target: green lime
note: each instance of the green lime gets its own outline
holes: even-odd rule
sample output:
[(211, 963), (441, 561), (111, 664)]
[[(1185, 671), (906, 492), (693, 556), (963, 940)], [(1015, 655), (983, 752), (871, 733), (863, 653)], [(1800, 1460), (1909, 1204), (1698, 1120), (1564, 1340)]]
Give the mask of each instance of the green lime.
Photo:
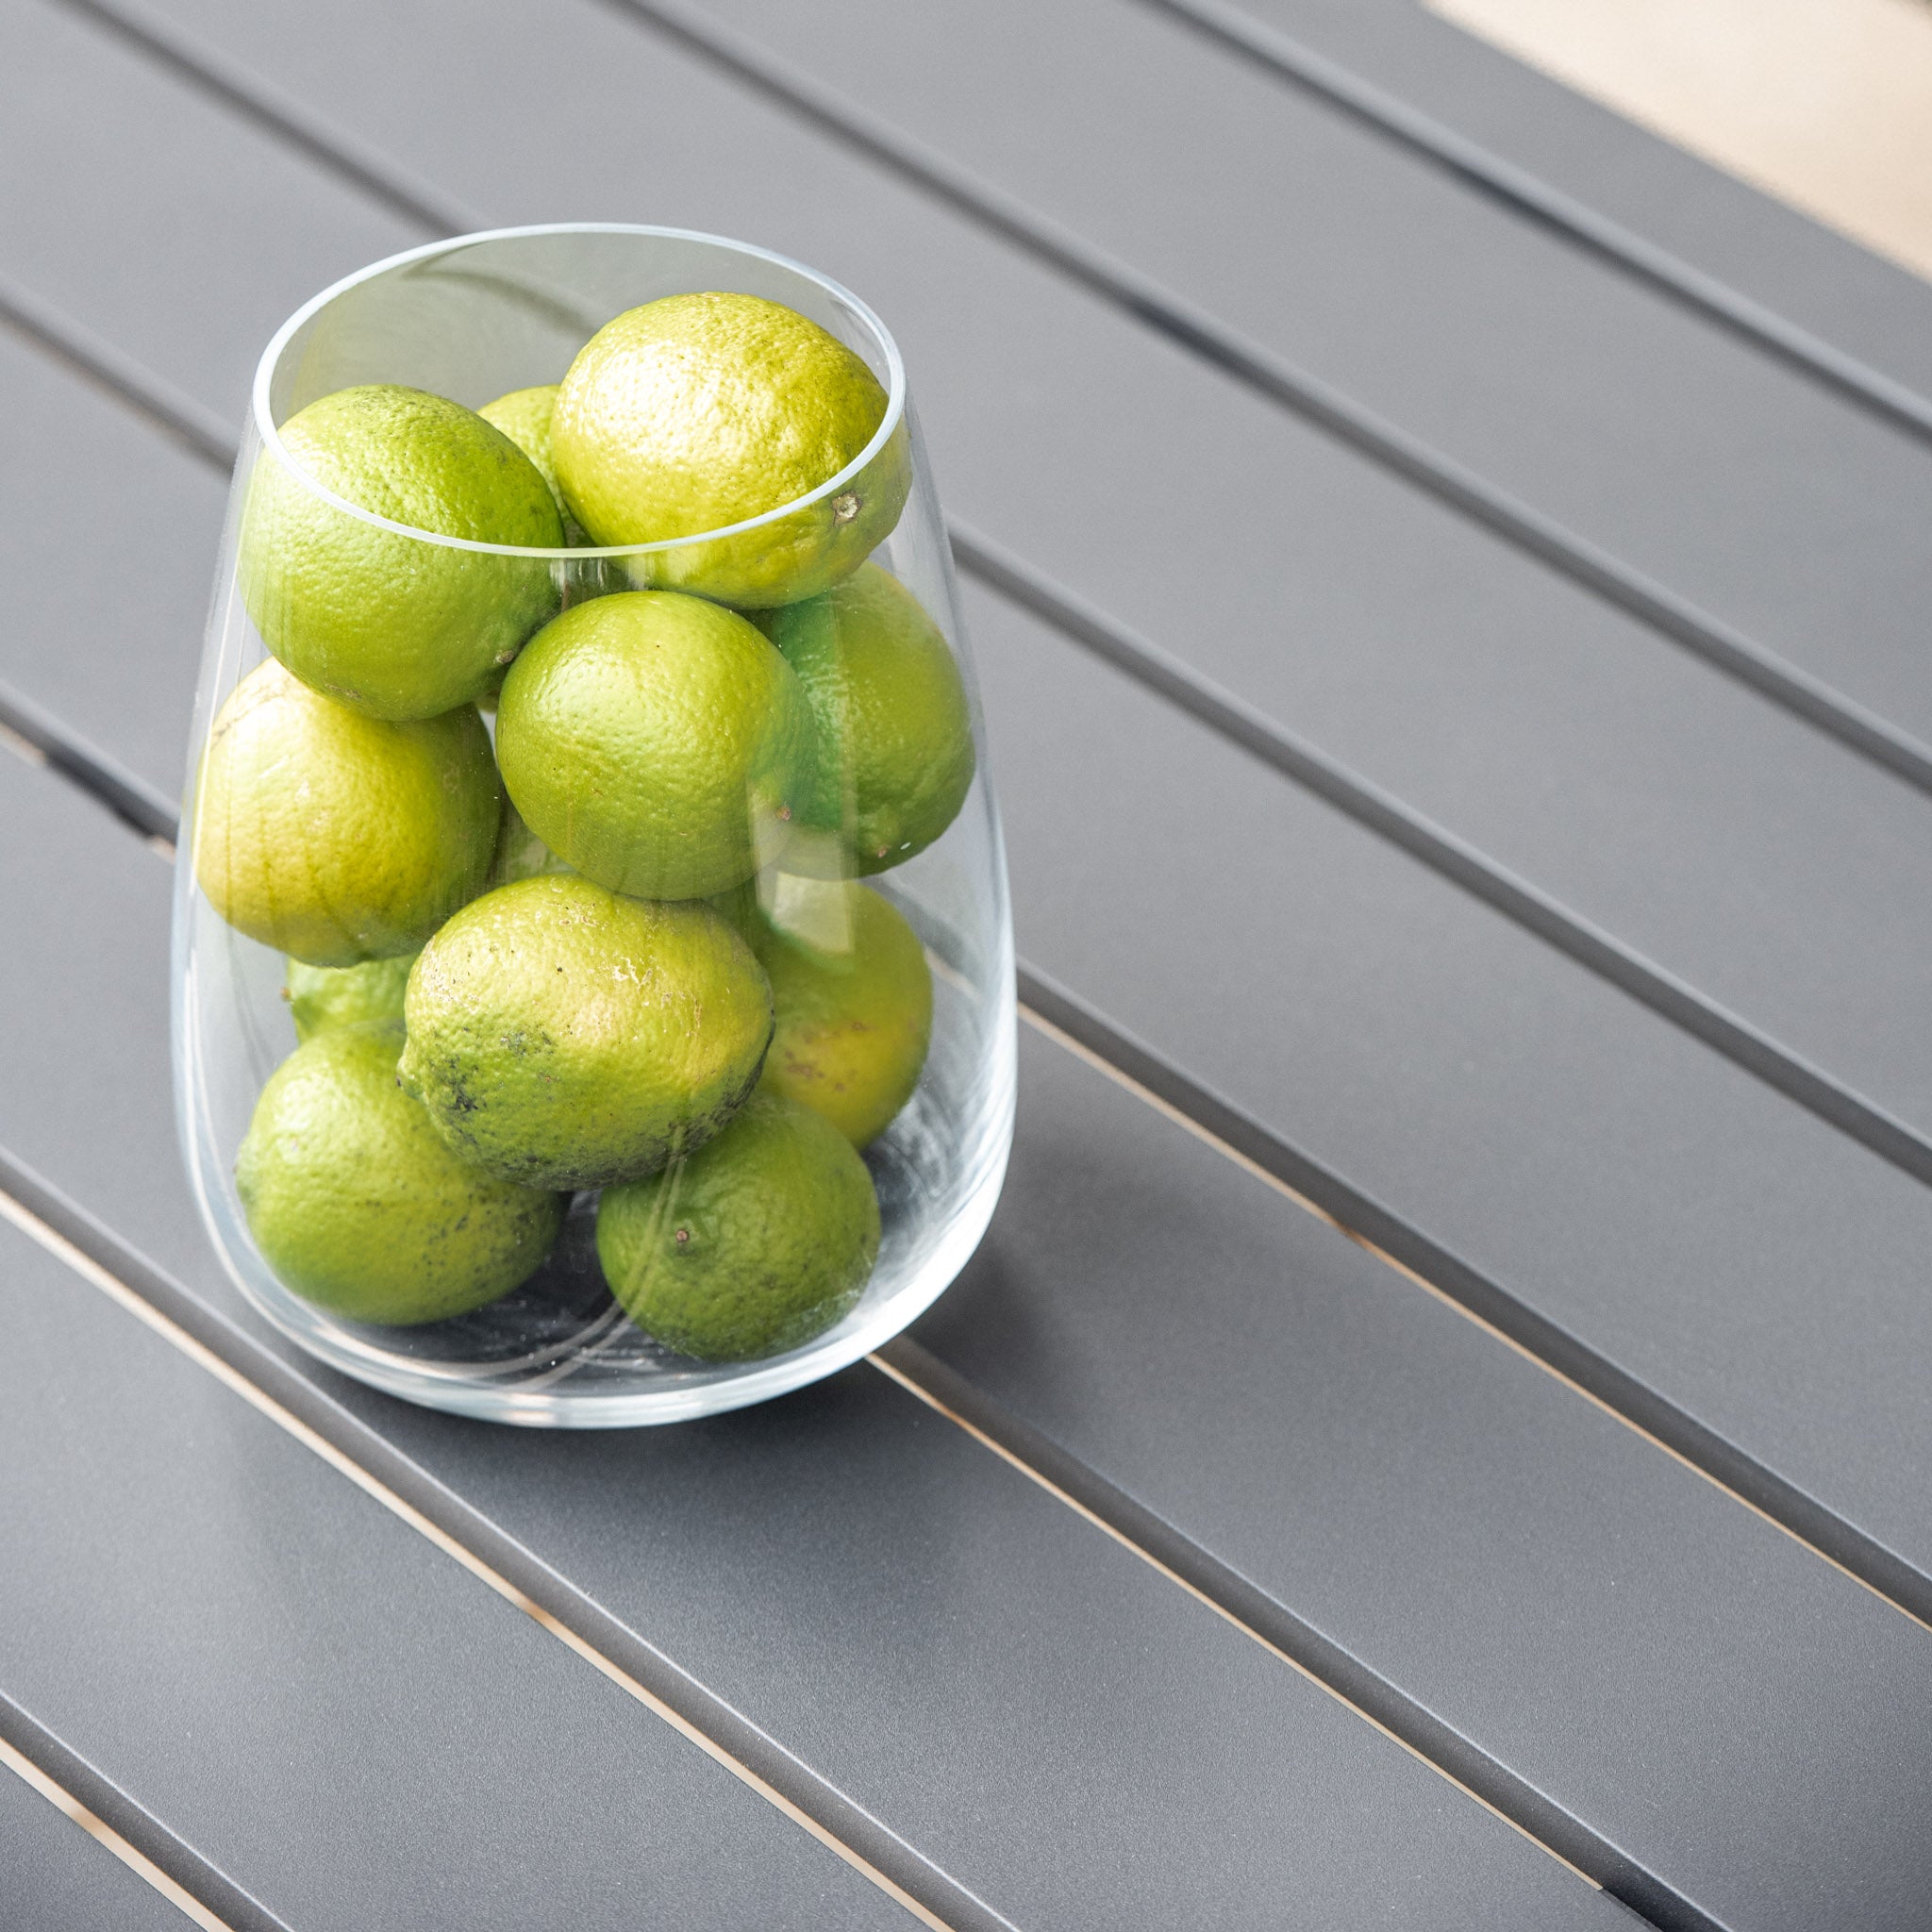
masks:
[(415, 955), (411, 953), (343, 968), (315, 967), (291, 958), (287, 963), (283, 993), (290, 1006), (298, 1042), (304, 1042), (329, 1028), (373, 1022), (401, 1024), (405, 991)]
[(558, 386), (554, 383), (509, 391), (483, 406), (477, 414), (516, 443), (542, 477), (562, 513), (561, 502), (552, 452), (552, 417)]
[(446, 1147), (419, 1104), (398, 1089), (396, 1070), (403, 1036), (400, 1026), (365, 1024), (328, 1028), (298, 1047), (266, 1083), (236, 1161), (237, 1186), (255, 1241), (275, 1275), (291, 1290), (341, 1318), (385, 1325), (433, 1322), (478, 1308), (519, 1286), (540, 1266), (560, 1226), (564, 1204), (556, 1194), (505, 1183), (459, 1161)]
[(773, 1027), (769, 988), (748, 945), (703, 904), (657, 904), (621, 897), (575, 874), (545, 874), (499, 887), (459, 910), (426, 945), (410, 975), (406, 1001), (408, 1044), (400, 1066), (404, 1088), (423, 1101), (440, 1134), (461, 1158), (505, 1178), (554, 1189), (594, 1188), (649, 1172), (719, 1131), (757, 1079)]
[[(566, 544), (580, 548), (591, 541), (564, 506), (553, 460), (551, 425), (558, 386), (553, 384), (511, 391), (485, 406), (478, 413), (513, 441), (542, 475), (558, 507)], [(567, 606), (631, 587), (627, 574), (613, 560), (589, 559), (562, 567), (562, 603)], [(477, 701), (492, 703), (502, 681), (500, 670)]]
[(875, 1140), (910, 1097), (923, 1069), (929, 1042), (933, 1006), (932, 977), (921, 941), (905, 918), (877, 893), (854, 882), (821, 882), (781, 875), (756, 950), (773, 989), (776, 1024), (761, 1086), (815, 1109), (858, 1148)]
[(813, 730), (803, 692), (784, 659), (749, 621), (720, 606), (672, 592), (629, 592), (596, 599), (563, 613), (538, 634), (512, 667), (499, 700), (496, 747), (505, 783), (524, 820), (541, 841), (575, 870), (615, 891), (656, 899), (695, 898), (729, 890), (785, 844), (793, 808), (809, 778)]
[(901, 863), (931, 844), (958, 816), (976, 769), (969, 708), (959, 668), (946, 641), (909, 591), (877, 565), (868, 563), (829, 592), (766, 616), (763, 626), (803, 684), (817, 727), (816, 781), (798, 815), (801, 827), (830, 836), (831, 851), (815, 854), (813, 841), (802, 840), (787, 862), (797, 870), (874, 874)]
[(309, 685), (372, 716), (393, 721), (430, 717), (472, 700), (558, 605), (550, 563), (438, 544), (371, 525), (318, 496), (310, 482), (360, 508), (414, 529), (476, 541), (554, 549), (564, 542), (558, 509), (541, 475), (511, 440), (467, 408), (424, 391), (388, 384), (341, 390), (308, 406), (280, 427), (287, 464), (264, 450), (250, 478), (238, 571), (247, 608), (268, 648)]
[(667, 1347), (702, 1359), (730, 1361), (766, 1357), (799, 1347), (839, 1321), (858, 1301), (877, 1256), (881, 1234), (879, 1209), (870, 1174), (848, 1141), (815, 1112), (776, 1095), (758, 1092), (717, 1138), (659, 1174), (606, 1191), (599, 1204), (596, 1236), (599, 1257), (614, 1294), (639, 1326)]
[(217, 913), (250, 937), (311, 965), (342, 966), (415, 951), (447, 916), (483, 887), (497, 841), (502, 795), (485, 728), (474, 707), (463, 706), (435, 718), (394, 724), (369, 717), (323, 697), (271, 658), (242, 680), (217, 715), (201, 770), (193, 836), (196, 877)]
[[(890, 398), (862, 359), (822, 327), (785, 306), (738, 292), (672, 295), (627, 311), (602, 328), (579, 353), (561, 384), (553, 419), (553, 450), (563, 499), (577, 521), (600, 545), (641, 544), (704, 535), (775, 511), (828, 483), (860, 456), (885, 419)], [(773, 608), (823, 591), (856, 567), (896, 525), (910, 483), (904, 423), (864, 470), (839, 490), (753, 530), (633, 558), (632, 575), (641, 585), (691, 591), (747, 608)]]

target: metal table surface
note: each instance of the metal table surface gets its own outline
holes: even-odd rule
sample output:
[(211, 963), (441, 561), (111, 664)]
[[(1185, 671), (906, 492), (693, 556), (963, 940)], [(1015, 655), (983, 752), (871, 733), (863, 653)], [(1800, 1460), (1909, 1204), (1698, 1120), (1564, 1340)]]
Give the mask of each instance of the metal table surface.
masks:
[[(0, 1741), (119, 1835), (131, 1867), (0, 1774), (0, 1924), (30, 1929), (176, 1922), (142, 1859), (235, 1931), (757, 1925), (1886, 1928), (1932, 1924), (1931, 1034), (1923, 1023), (1932, 941), (1932, 291), (1397, 0), (853, 0), (836, 11), (753, 0), (14, 0), (0, 15), (1, 722), (0, 1175)], [(823, 1386), (758, 1410), (666, 1431), (533, 1437), (408, 1409), (308, 1363), (240, 1306), (209, 1254), (178, 1169), (165, 1046), (169, 841), (225, 474), (255, 355), (291, 308), (350, 268), (441, 232), (559, 217), (658, 221), (747, 237), (815, 262), (867, 295), (903, 342), (955, 529), (1012, 861), (1024, 1001), (1019, 1132), (1008, 1191), (980, 1256), (913, 1333)]]

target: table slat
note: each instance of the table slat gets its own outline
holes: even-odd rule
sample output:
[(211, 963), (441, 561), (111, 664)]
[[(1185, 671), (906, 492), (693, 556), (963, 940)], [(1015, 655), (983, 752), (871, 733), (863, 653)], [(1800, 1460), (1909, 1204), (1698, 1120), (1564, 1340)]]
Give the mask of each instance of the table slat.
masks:
[[(614, 1926), (647, 1920), (709, 1926), (884, 1927), (911, 1922), (899, 1906), (658, 1718), (13, 1226), (0, 1226), (0, 1290), (9, 1346), (0, 1357), (0, 1687), (275, 1915), (301, 1927)], [(53, 786), (10, 765), (1, 783)]]
[[(796, 69), (1087, 243), (1097, 245), (1256, 345), (1300, 366), (1624, 563), (1929, 739), (1932, 695), (1918, 615), (1932, 596), (1932, 560), (1918, 535), (1932, 513), (1932, 439), (1903, 435), (1602, 262), (1561, 246), (1486, 197), (1166, 18), (1121, 0), (1074, 0), (1045, 10), (1018, 0), (859, 0), (822, 23), (779, 0), (707, 0), (699, 13), (748, 31)], [(235, 12), (234, 0), (191, 0)]]
[(166, 802), (178, 798), (188, 765), (188, 740), (201, 636), (226, 495), (225, 480), (108, 394), (0, 328), (0, 408), (16, 429), (8, 459), (0, 464), (0, 565), (10, 586), (9, 621), (0, 633), (0, 684), (25, 697), (73, 738), (99, 749)]

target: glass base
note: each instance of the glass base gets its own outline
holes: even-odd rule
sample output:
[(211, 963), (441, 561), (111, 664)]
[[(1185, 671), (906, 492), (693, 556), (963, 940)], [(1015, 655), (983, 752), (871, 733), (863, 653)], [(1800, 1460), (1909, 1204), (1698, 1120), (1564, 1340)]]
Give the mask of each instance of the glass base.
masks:
[[(798, 1350), (751, 1362), (711, 1363), (675, 1354), (638, 1329), (612, 1299), (595, 1257), (595, 1194), (577, 1195), (553, 1252), (531, 1280), (497, 1303), (453, 1320), (408, 1328), (341, 1322), (291, 1292), (275, 1277), (251, 1239), (211, 1130), (215, 1108), (187, 1104), (180, 1125), (198, 1207), (225, 1269), (250, 1306), (305, 1350), (358, 1381), (417, 1404), (474, 1418), (530, 1426), (586, 1428), (648, 1425), (698, 1418), (767, 1400), (834, 1374), (880, 1346), (919, 1317), (960, 1272), (986, 1231), (1003, 1184), (1010, 1145), (1014, 1098), (1014, 1053), (1010, 1037), (993, 1073), (993, 1091), (949, 1092), (961, 1074), (977, 1087), (987, 1067), (931, 1065), (911, 1104), (864, 1156), (878, 1193), (885, 1238), (861, 1300), (839, 1324)], [(192, 999), (181, 1040), (184, 1103), (207, 1089)], [(971, 998), (941, 965), (936, 976), (940, 1000)], [(972, 1144), (959, 1141), (962, 1120), (974, 1124)]]

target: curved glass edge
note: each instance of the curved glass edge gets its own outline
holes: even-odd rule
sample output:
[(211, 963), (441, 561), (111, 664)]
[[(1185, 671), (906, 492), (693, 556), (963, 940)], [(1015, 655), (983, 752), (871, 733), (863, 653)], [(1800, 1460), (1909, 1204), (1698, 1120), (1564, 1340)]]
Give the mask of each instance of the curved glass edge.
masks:
[[(699, 231), (639, 225), (585, 223), (550, 225), (478, 231), (400, 252), (344, 277), (304, 304), (279, 328), (259, 360), (252, 389), (251, 425), (258, 443), (312, 495), (358, 522), (438, 547), (557, 563), (639, 558), (705, 545), (774, 525), (840, 491), (860, 477), (885, 453), (906, 414), (907, 392), (903, 358), (890, 331), (868, 305), (833, 279), (778, 252)], [(843, 468), (808, 492), (750, 519), (717, 528), (633, 545), (549, 548), (500, 544), (428, 531), (392, 520), (358, 505), (319, 484), (290, 458), (280, 440), (273, 400), (289, 349), (330, 305), (387, 275), (449, 258), (491, 243), (574, 235), (647, 238), (718, 249), (796, 276), (819, 290), (869, 335), (887, 374), (888, 406), (877, 428), (864, 448)], [(574, 318), (590, 333), (601, 324)]]

